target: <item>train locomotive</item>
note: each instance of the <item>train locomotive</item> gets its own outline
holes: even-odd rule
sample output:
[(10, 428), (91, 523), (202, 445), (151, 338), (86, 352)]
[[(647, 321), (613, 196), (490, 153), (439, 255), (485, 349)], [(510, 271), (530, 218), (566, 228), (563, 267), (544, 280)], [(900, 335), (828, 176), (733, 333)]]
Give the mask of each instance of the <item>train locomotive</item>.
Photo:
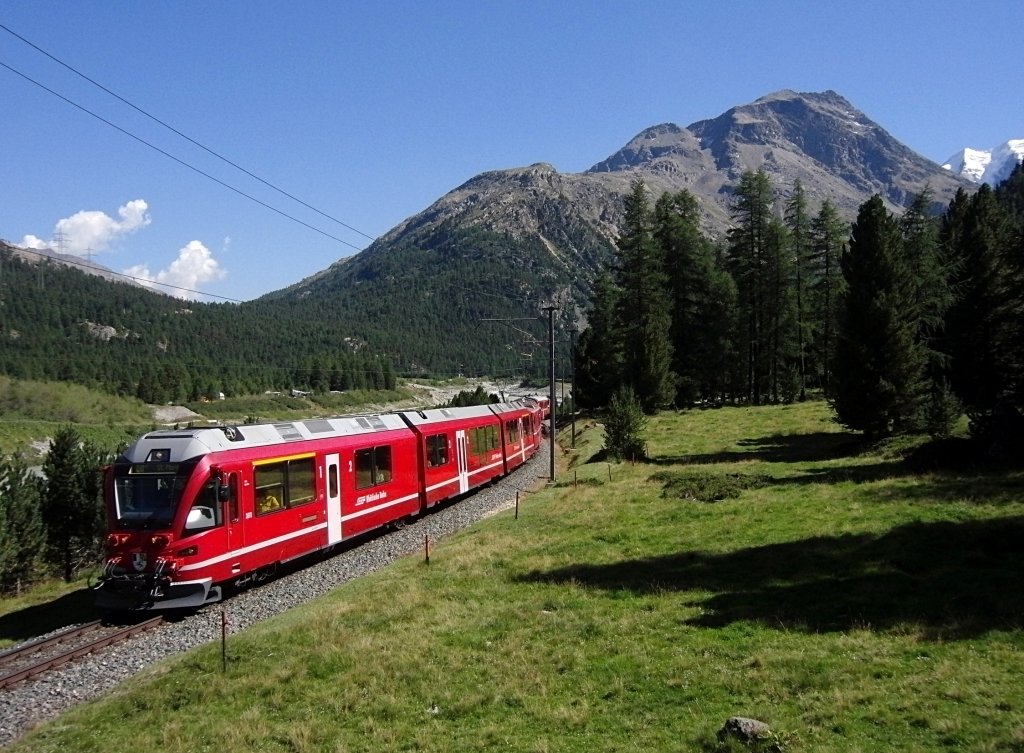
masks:
[(525, 399), (493, 405), (323, 418), (289, 422), (152, 431), (141, 437), (105, 470), (104, 491), (108, 528), (105, 563), (96, 588), (95, 603), (100, 610), (121, 610), (195, 608), (221, 599), (225, 585), (239, 586), (267, 577), (280, 565), (382, 527), (417, 516), (444, 501), (458, 497), (517, 468), (535, 455), (541, 444), (542, 425), (549, 407), (546, 400)]

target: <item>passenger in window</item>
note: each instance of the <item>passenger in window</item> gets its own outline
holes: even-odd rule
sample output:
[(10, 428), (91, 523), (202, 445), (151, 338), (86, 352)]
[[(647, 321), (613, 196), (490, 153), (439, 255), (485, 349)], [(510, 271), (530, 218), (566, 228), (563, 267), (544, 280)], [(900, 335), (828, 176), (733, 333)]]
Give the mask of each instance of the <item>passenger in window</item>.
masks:
[(273, 493), (267, 492), (262, 497), (258, 505), (258, 510), (260, 514), (279, 509), (281, 508), (281, 504), (277, 497)]

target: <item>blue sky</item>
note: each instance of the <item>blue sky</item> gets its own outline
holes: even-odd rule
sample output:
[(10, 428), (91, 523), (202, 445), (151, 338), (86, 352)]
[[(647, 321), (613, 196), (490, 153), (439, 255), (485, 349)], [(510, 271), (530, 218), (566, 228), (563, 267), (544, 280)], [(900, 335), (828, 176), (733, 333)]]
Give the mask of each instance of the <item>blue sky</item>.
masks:
[[(786, 2), (706, 1), (647, 2), (325, 1), (168, 2), (7, 0), (0, 7), (0, 23), (155, 117), (268, 182), (369, 236), (378, 236), (480, 172), (546, 161), (564, 172), (582, 171), (614, 152), (645, 127), (669, 121), (685, 126), (780, 89), (837, 91), (908, 146), (938, 162), (965, 146), (986, 149), (1024, 134), (1020, 22), (1021, 1)], [(0, 62), (209, 175), (323, 232), (283, 217), (153, 150), (0, 66), (0, 239), (48, 245), (60, 230), (65, 248), (114, 269), (235, 300), (247, 300), (291, 284), (368, 245), (368, 239), (272, 190), (156, 124), (0, 28)]]

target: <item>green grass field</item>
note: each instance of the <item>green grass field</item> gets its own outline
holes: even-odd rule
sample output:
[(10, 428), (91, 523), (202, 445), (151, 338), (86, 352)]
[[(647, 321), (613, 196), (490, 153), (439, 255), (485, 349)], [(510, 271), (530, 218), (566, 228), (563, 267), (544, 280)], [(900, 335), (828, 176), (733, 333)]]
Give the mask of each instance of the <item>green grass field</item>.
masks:
[(823, 403), (790, 406), (663, 414), (649, 424), (649, 463), (610, 464), (600, 461), (600, 427), (581, 423), (576, 451), (561, 451), (559, 483), (523, 500), (518, 521), (508, 511), (433, 546), (429, 566), (414, 556), (228, 640), (228, 671), (221, 672), (220, 645), (209, 646), (151, 669), (98, 702), (80, 707), (16, 743), (14, 751), (164, 750), (169, 751), (720, 751), (716, 732), (730, 715), (755, 716), (771, 725), (775, 751), (1024, 751), (1024, 499), (1021, 473), (913, 474), (900, 462), (906, 443), (871, 446), (834, 426)]

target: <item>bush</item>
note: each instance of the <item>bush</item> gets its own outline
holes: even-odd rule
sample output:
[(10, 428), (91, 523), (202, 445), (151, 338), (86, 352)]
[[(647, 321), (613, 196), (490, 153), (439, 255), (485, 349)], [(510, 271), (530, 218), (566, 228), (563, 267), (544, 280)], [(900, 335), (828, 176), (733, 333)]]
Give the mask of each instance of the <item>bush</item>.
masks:
[(743, 490), (764, 487), (773, 480), (768, 474), (725, 473), (720, 474), (698, 471), (677, 473), (667, 471), (654, 474), (650, 480), (663, 483), (662, 497), (669, 499), (677, 498), (710, 503), (717, 502), (738, 497)]
[(645, 445), (641, 436), (647, 425), (647, 419), (640, 403), (631, 387), (621, 387), (613, 396), (608, 406), (605, 421), (605, 449), (610, 457), (624, 460), (645, 458), (646, 454)]

